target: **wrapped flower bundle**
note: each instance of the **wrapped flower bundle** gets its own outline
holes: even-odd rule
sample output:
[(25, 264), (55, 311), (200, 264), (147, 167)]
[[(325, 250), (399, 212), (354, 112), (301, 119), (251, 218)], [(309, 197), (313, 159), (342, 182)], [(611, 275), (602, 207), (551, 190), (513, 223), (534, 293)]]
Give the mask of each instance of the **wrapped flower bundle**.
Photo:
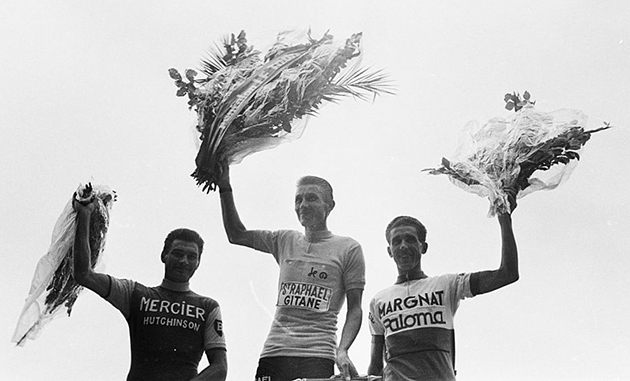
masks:
[(524, 92), (523, 97), (516, 93), (505, 95), (506, 109), (517, 112), (510, 118), (492, 118), (482, 126), (473, 121), (465, 126), (462, 140), (453, 161), (443, 158), (440, 167), (425, 169), (430, 174), (446, 174), (454, 184), (467, 191), (489, 199), (490, 203), (489, 216), (509, 212), (508, 194), (504, 191), (508, 188), (516, 190), (518, 199), (537, 190), (553, 189), (568, 179), (572, 170), (580, 158), (579, 151), (590, 138), (592, 133), (611, 128), (608, 123), (597, 129), (585, 130), (587, 116), (578, 110), (563, 109), (550, 112), (543, 112), (536, 110), (528, 92)]
[(56, 223), (52, 235), (52, 242), (47, 253), (38, 262), (27, 299), (17, 324), (12, 341), (21, 346), (25, 344), (26, 339), (35, 339), (44, 326), (65, 308), (69, 316), (82, 287), (75, 282), (72, 276), (73, 257), (72, 253), (76, 227), (76, 213), (72, 207), (73, 199), (83, 203), (87, 203), (96, 200), (97, 206), (91, 216), (89, 244), (91, 251), (91, 261), (93, 268), (97, 265), (104, 248), (105, 238), (109, 224), (109, 212), (113, 203), (116, 199), (116, 193), (105, 186), (94, 186), (89, 184), (79, 186), (73, 197), (66, 205)]
[(357, 59), (361, 53), (361, 33), (354, 34), (342, 44), (335, 43), (332, 36), (327, 33), (319, 40), (312, 39), (309, 33), (305, 36), (289, 32), (279, 34), (276, 42), (262, 59), (260, 52), (247, 45), (246, 35), (242, 30), (238, 36), (232, 35), (223, 41), (223, 52), (216, 48), (202, 64), (205, 78), (197, 79), (197, 71), (186, 70), (184, 77), (175, 69), (168, 70), (178, 89), (177, 96), (188, 96), (188, 106), (198, 114), (197, 128), (202, 142), (196, 160), (196, 169), (192, 175), (205, 192), (213, 190), (224, 166), (238, 163), (249, 154), (274, 147), (287, 140), (298, 138), (301, 132), (294, 124), (307, 115), (315, 115), (323, 102), (335, 102), (344, 96), (352, 96), (363, 99), (383, 93), (393, 93), (384, 73), (354, 66), (344, 70), (349, 61)]

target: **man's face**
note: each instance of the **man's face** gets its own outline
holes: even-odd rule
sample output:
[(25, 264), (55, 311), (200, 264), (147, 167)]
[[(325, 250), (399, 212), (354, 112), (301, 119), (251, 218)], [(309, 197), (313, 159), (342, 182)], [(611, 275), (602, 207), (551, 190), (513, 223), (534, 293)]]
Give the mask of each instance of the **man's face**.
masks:
[(176, 282), (187, 282), (195, 272), (199, 265), (200, 259), (199, 249), (196, 243), (175, 239), (172, 244), (169, 251), (162, 257), (162, 260), (165, 265), (165, 277), (170, 280)]
[(325, 201), (324, 193), (318, 185), (302, 185), (297, 188), (295, 199), (295, 211), (301, 224), (306, 228), (321, 228), (326, 226), (326, 220), (332, 206), (328, 204)]
[(426, 252), (426, 247), (425, 243), (420, 241), (417, 236), (417, 232), (415, 228), (411, 226), (406, 226), (401, 226), (395, 227), (390, 231), (388, 239), (389, 243), (388, 252), (396, 263), (398, 268), (401, 273), (406, 273), (416, 268), (420, 270), (421, 255)]

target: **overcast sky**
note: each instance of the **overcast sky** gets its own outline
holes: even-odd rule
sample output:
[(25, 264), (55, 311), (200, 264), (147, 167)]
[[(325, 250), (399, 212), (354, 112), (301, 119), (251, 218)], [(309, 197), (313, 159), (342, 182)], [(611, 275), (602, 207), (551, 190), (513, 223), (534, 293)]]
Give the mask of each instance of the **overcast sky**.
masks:
[(311, 27), (316, 38), (328, 30), (338, 40), (363, 31), (364, 65), (386, 70), (396, 84), (397, 96), (382, 96), (372, 103), (349, 99), (323, 107), (318, 117), (311, 118), (301, 139), (249, 157), (231, 169), (234, 193), (243, 222), (251, 229), (301, 229), (293, 210), (294, 184), (301, 175), (314, 174), (331, 180), (337, 204), (328, 222), (332, 232), (353, 237), (363, 245), (367, 266), (363, 326), (349, 354), (361, 373), (367, 372), (370, 340), (366, 309), (373, 294), (395, 282), (396, 264), (387, 256), (383, 228), (398, 214), (414, 215), (427, 225), (430, 248), (422, 263), (428, 275), (493, 269), (499, 266), (500, 241), (498, 221), (487, 217), (488, 201), (453, 186), (445, 176), (430, 176), (420, 171), (455, 153), (461, 128), (469, 121), (509, 115), (502, 98), (506, 92), (529, 90), (538, 110), (577, 109), (589, 115), (589, 129), (610, 121), (615, 128), (592, 135), (570, 180), (556, 190), (534, 193), (522, 199), (513, 217), (520, 258), (521, 280), (509, 287), (462, 302), (455, 320), (458, 380), (629, 380), (630, 336), (628, 285), (630, 234), (628, 183), (630, 108), (626, 102), (630, 81), (630, 4), (626, 1), (441, 1), (223, 1), (18, 1), (0, 3), (0, 66), (4, 78), (0, 91), (0, 178), (0, 246), (2, 250), (0, 368), (6, 380), (120, 380), (126, 377), (130, 359), (127, 326), (121, 314), (89, 290), (80, 295), (71, 318), (60, 318), (47, 325), (39, 338), (18, 349), (10, 341), (38, 260), (46, 253), (55, 221), (78, 184), (89, 180), (112, 187), (120, 195), (112, 210), (102, 271), (149, 285), (160, 284), (164, 269), (159, 257), (165, 235), (176, 227), (190, 227), (200, 232), (207, 242), (202, 262), (191, 283), (194, 290), (219, 300), (223, 310), (231, 381), (252, 380), (273, 313), (278, 269), (272, 256), (228, 244), (222, 227), (218, 194), (204, 194), (191, 178), (196, 152), (195, 117), (167, 74), (169, 68), (199, 68), (199, 60), (222, 35), (246, 30), (250, 42), (264, 51), (281, 30)]

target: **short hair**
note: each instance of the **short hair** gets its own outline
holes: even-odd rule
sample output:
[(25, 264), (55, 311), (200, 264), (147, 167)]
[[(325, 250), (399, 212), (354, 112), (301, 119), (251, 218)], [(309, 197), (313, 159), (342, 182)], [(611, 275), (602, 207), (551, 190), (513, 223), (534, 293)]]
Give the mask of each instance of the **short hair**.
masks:
[(427, 232), (426, 228), (420, 221), (413, 217), (407, 216), (398, 216), (393, 219), (387, 226), (385, 232), (386, 239), (389, 244), (389, 235), (392, 229), (401, 226), (410, 226), (416, 229), (417, 237), (421, 242), (426, 242), (426, 238)]
[(197, 244), (199, 251), (199, 255), (200, 257), (203, 251), (204, 242), (200, 235), (196, 231), (189, 229), (183, 228), (179, 228), (170, 232), (167, 236), (164, 242), (164, 247), (162, 252), (162, 256), (168, 253), (171, 248), (174, 241), (179, 240), (187, 242), (191, 242)]
[(323, 201), (334, 201), (333, 194), (333, 190), (331, 184), (326, 180), (320, 177), (309, 175), (300, 178), (295, 186), (314, 185), (318, 186), (322, 189), (324, 196), (329, 199)]

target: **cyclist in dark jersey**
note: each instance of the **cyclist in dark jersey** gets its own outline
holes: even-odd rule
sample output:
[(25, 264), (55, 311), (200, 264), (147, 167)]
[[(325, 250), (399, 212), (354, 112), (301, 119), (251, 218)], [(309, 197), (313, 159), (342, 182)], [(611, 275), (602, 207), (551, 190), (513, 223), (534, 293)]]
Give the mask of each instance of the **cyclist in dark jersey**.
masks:
[[(84, 205), (75, 201), (74, 206), (77, 213), (76, 239), (74, 243), (74, 278), (78, 283), (95, 292), (121, 311), (129, 326), (131, 349), (131, 365), (127, 380), (212, 381), (225, 381), (227, 372), (226, 347), (219, 304), (213, 299), (193, 293), (189, 287), (189, 281), (199, 265), (204, 242), (197, 233), (188, 229), (176, 229), (167, 236), (161, 258), (165, 266), (165, 275), (162, 284), (156, 287), (148, 287), (131, 280), (115, 278), (109, 275), (93, 271), (90, 261), (89, 231), (90, 217), (95, 203)], [(204, 351), (209, 362), (208, 366), (199, 373), (197, 369)]]

